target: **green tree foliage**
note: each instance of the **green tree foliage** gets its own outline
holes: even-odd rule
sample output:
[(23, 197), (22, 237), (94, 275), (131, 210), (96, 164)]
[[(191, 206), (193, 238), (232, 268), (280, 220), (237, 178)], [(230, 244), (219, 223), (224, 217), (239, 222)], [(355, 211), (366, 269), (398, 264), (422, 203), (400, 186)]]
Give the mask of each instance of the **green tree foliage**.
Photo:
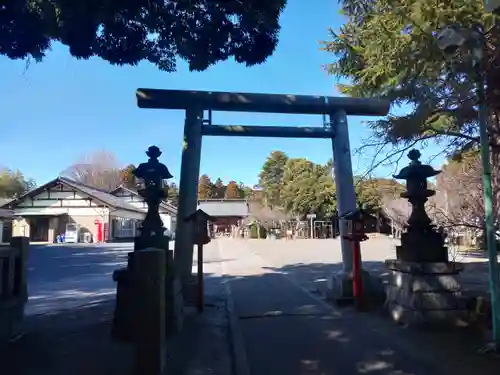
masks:
[(22, 194), (32, 189), (36, 186), (34, 180), (30, 179), (26, 179), (23, 174), (19, 171), (14, 171), (6, 168), (0, 169), (0, 198), (13, 198)]
[(286, 0), (248, 0), (236, 1), (174, 0), (170, 1), (158, 0), (99, 1), (93, 0), (4, 0), (0, 6), (0, 54), (13, 59), (32, 58), (42, 60), (53, 41), (69, 46), (70, 53), (77, 58), (87, 59), (95, 55), (115, 65), (135, 65), (145, 59), (164, 71), (175, 71), (178, 57), (189, 62), (190, 70), (201, 71), (218, 62), (233, 57), (236, 61), (250, 66), (264, 62), (274, 51), (278, 41), (279, 17), (286, 4)]
[(250, 238), (255, 239), (265, 239), (267, 236), (267, 229), (262, 224), (258, 223), (252, 223), (250, 226)]
[[(323, 165), (314, 163), (304, 158), (290, 159), (283, 153), (275, 150), (266, 160), (259, 176), (273, 176), (266, 181), (272, 181), (279, 189), (279, 196), (274, 196), (275, 201), (279, 201), (281, 206), (271, 207), (265, 203), (269, 196), (260, 184), (252, 187), (246, 186), (243, 182), (229, 181), (226, 186), (220, 177), (212, 186), (213, 196), (207, 196), (205, 192), (200, 193), (201, 199), (238, 199), (245, 198), (252, 206), (253, 215), (261, 221), (283, 220), (284, 217), (296, 216), (303, 217), (310, 213), (314, 213), (323, 218), (327, 218), (336, 214), (337, 206), (335, 184), (332, 177), (332, 159)], [(377, 210), (382, 208), (384, 199), (397, 197), (406, 188), (396, 180), (383, 178), (363, 179), (355, 177), (355, 188), (359, 204), (366, 204), (370, 209)], [(277, 179), (275, 174), (268, 174), (264, 173), (264, 168), (272, 169), (278, 164), (273, 162), (286, 158), (281, 178)], [(203, 174), (200, 178), (200, 192), (202, 186), (211, 186), (210, 178)]]
[(382, 207), (384, 199), (398, 199), (403, 191), (405, 191), (405, 186), (394, 179), (377, 178), (363, 180), (355, 179), (355, 187), (358, 204), (364, 205), (369, 209), (375, 210)]
[(251, 199), (251, 198), (253, 191), (251, 187), (247, 186), (242, 182), (240, 181), (238, 188), (239, 192), (239, 197), (243, 199)]
[(121, 184), (130, 189), (134, 189), (134, 191), (137, 187), (137, 183), (136, 178), (133, 173), (133, 171), (137, 168), (132, 164), (131, 164), (126, 167), (120, 170), (120, 174)]
[[(375, 135), (385, 144), (410, 145), (416, 141), (433, 138), (450, 154), (477, 147), (478, 135), (476, 98), (472, 64), (463, 53), (458, 53), (452, 63), (438, 47), (435, 32), (449, 25), (470, 29), (480, 23), (488, 30), (494, 23), (493, 16), (483, 12), (483, 1), (412, 0), (341, 0), (347, 21), (338, 32), (331, 31), (331, 40), (324, 42), (324, 48), (335, 55), (336, 61), (329, 65), (329, 72), (349, 82), (338, 86), (343, 94), (358, 97), (387, 97), (395, 106), (406, 105), (406, 113), (399, 115), (394, 113), (387, 117), (370, 123)], [(492, 112), (490, 130), (493, 147), (500, 147), (499, 115), (500, 107), (498, 85), (500, 56), (496, 51), (500, 34), (498, 25), (488, 33), (487, 55), (489, 102)]]
[(325, 166), (317, 165), (306, 159), (301, 158), (299, 159), (289, 159), (285, 165), (282, 183), (281, 197), (280, 198), (286, 211), (302, 217), (310, 213), (315, 213), (320, 216), (330, 216), (334, 214), (336, 209), (335, 188), (333, 181)]
[(214, 194), (213, 198), (220, 199), (224, 199), (225, 197), (225, 193), (226, 187), (222, 179), (218, 178), (217, 179), (214, 185)]
[(273, 151), (268, 157), (265, 162), (259, 175), (259, 185), (263, 188), (265, 199), (265, 203), (270, 207), (279, 207), (282, 205), (281, 198), (281, 193), (285, 167), (289, 157), (284, 153), (280, 151)]
[(214, 186), (209, 176), (205, 174), (204, 174), (200, 176), (198, 186), (198, 199), (204, 200), (205, 199), (210, 199), (214, 197)]

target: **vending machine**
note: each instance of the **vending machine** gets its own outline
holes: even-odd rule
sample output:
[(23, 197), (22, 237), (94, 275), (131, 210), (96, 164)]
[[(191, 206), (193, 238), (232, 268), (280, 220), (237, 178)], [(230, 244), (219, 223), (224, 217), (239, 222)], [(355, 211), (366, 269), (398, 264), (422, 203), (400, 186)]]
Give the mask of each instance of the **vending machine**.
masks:
[(63, 240), (67, 243), (78, 243), (79, 239), (79, 235), (80, 229), (78, 225), (76, 224), (68, 223), (67, 225), (66, 223), (65, 236), (65, 240)]

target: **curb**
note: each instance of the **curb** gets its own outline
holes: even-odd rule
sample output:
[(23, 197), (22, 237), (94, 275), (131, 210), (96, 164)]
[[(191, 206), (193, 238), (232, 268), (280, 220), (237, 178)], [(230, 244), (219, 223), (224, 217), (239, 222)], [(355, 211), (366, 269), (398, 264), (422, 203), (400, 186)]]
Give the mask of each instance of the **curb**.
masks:
[(238, 317), (235, 311), (234, 302), (230, 286), (228, 280), (224, 280), (224, 287), (227, 297), (226, 308), (229, 324), (229, 335), (233, 368), (233, 375), (250, 375), (250, 369), (246, 349), (243, 338)]

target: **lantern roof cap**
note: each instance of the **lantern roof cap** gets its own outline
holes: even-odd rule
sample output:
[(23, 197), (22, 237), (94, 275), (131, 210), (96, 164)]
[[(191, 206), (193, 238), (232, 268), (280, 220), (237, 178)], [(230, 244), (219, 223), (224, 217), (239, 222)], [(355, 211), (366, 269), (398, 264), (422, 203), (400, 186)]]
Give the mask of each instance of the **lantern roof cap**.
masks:
[(432, 177), (437, 175), (442, 172), (434, 169), (431, 165), (424, 164), (419, 160), (421, 156), (420, 151), (416, 149), (412, 149), (407, 155), (410, 160), (410, 164), (402, 169), (397, 175), (392, 175), (396, 179), (402, 179), (407, 180), (415, 178), (427, 178)]

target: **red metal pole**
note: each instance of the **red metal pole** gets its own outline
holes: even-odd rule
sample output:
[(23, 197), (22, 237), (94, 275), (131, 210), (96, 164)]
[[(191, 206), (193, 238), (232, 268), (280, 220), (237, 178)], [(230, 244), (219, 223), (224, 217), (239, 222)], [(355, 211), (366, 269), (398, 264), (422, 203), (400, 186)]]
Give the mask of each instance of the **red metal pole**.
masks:
[(197, 247), (198, 252), (197, 257), (197, 268), (198, 290), (198, 311), (199, 313), (203, 312), (204, 304), (204, 286), (203, 263), (203, 244), (199, 243)]
[(354, 240), (353, 243), (353, 294), (355, 301), (355, 303), (358, 308), (362, 308), (363, 290), (361, 270), (360, 244), (360, 240)]

